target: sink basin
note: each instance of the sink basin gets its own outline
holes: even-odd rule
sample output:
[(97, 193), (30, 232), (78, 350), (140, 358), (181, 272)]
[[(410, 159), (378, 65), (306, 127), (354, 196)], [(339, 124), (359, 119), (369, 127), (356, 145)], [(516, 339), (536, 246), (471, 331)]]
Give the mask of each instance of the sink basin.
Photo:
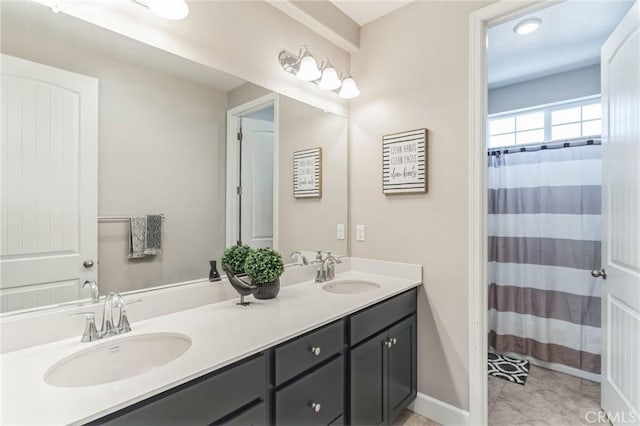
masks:
[(333, 293), (340, 294), (354, 294), (367, 292), (375, 290), (380, 288), (379, 285), (372, 282), (361, 280), (332, 280), (322, 286), (323, 290)]
[(61, 387), (82, 387), (108, 383), (139, 375), (158, 368), (176, 359), (186, 352), (192, 344), (191, 339), (186, 335), (174, 333), (152, 333), (135, 336), (116, 338), (91, 348), (80, 351), (56, 363), (47, 370), (44, 375), (45, 382), (51, 385)]

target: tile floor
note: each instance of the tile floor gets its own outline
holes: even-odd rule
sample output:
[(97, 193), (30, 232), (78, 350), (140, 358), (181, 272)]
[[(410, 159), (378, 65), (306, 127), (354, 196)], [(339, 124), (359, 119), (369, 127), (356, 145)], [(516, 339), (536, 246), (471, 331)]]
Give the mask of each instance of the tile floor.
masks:
[(498, 426), (525, 425), (556, 425), (561, 426), (607, 424), (597, 422), (600, 409), (600, 384), (594, 382), (532, 365), (526, 384), (523, 386), (490, 376), (488, 390), (488, 424)]
[(409, 410), (405, 410), (401, 417), (395, 422), (393, 426), (440, 426), (440, 424), (433, 421), (427, 418), (421, 416)]
[[(526, 385), (522, 386), (494, 377), (488, 377), (488, 424), (492, 426), (508, 426), (523, 425), (540, 426), (544, 425), (555, 426), (607, 425), (607, 422), (598, 422), (600, 407), (600, 384), (532, 365)], [(438, 426), (438, 423), (407, 410), (393, 426)]]

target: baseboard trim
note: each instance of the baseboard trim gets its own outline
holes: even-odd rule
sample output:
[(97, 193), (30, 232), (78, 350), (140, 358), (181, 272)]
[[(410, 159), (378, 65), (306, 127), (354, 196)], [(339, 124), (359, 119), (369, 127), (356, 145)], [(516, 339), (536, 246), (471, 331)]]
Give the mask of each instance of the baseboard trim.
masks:
[(439, 400), (418, 392), (415, 400), (410, 404), (408, 408), (415, 413), (446, 426), (468, 426), (470, 423), (470, 416), (469, 412)]
[(531, 364), (551, 370), (596, 382), (601, 383), (601, 374), (593, 373), (577, 369), (572, 367), (557, 363), (543, 361), (527, 355), (509, 352), (499, 352), (502, 354), (516, 358), (528, 360)]

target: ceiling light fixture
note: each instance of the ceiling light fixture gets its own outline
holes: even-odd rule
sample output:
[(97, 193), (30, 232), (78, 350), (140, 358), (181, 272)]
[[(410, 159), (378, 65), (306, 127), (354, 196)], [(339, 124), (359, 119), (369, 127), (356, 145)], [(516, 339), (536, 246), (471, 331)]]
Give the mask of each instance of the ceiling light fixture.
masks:
[(186, 17), (189, 12), (189, 7), (185, 0), (131, 0), (146, 7), (154, 14), (164, 19), (171, 20), (180, 20)]
[(342, 78), (338, 77), (338, 73), (335, 68), (327, 58), (322, 62), (322, 66), (318, 68), (316, 60), (307, 47), (303, 45), (298, 55), (292, 53), (285, 50), (281, 51), (279, 55), (279, 61), (284, 70), (289, 73), (295, 75), (298, 79), (316, 84), (322, 90), (337, 92), (340, 88), (339, 96), (348, 99), (358, 96), (360, 93), (354, 79), (350, 74), (343, 72)]
[(542, 23), (542, 20), (538, 18), (530, 18), (521, 21), (514, 27), (513, 31), (520, 35), (525, 35), (530, 34), (534, 32), (539, 28)]

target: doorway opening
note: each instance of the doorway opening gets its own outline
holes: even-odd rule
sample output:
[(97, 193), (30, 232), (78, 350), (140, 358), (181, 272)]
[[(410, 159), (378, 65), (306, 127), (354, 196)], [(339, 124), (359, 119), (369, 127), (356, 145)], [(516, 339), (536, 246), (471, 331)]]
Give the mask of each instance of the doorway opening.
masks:
[[(602, 99), (610, 101), (624, 83), (633, 93), (633, 78), (618, 74), (619, 81), (612, 84), (606, 73), (616, 53), (613, 44), (627, 50), (627, 65), (638, 69), (637, 35), (638, 6), (632, 2), (577, 2), (513, 5), (502, 2), (471, 14), (470, 145), (469, 273), (471, 312), (471, 346), (475, 352), (470, 362), (471, 423), (507, 424), (544, 420), (551, 424), (608, 421), (600, 407), (609, 412), (617, 400), (629, 402), (617, 406), (628, 415), (637, 409), (633, 391), (603, 387), (602, 400), (598, 383), (601, 361), (601, 347), (606, 345), (606, 289), (603, 284), (606, 247), (606, 233), (600, 234), (601, 210), (612, 207), (601, 203), (600, 186), (605, 189), (606, 173), (600, 173), (600, 135), (610, 142), (611, 123), (616, 122), (613, 109), (600, 103), (600, 72), (602, 68)], [(496, 376), (513, 376), (515, 384), (499, 379), (487, 379), (487, 359), (490, 346), (497, 361)], [(525, 36), (517, 33), (517, 25), (528, 20), (542, 24), (537, 31)], [(619, 350), (620, 361), (627, 358), (625, 349), (609, 346), (606, 351)], [(515, 356), (515, 361), (500, 359), (500, 355)], [(516, 384), (525, 377), (528, 384)], [(516, 412), (527, 418), (514, 418)], [(559, 196), (561, 191), (576, 192)]]
[(228, 115), (227, 158), (227, 218), (226, 245), (245, 244), (253, 248), (277, 248), (276, 217), (276, 174), (277, 136), (276, 105), (277, 101), (275, 95), (268, 95), (229, 110)]

